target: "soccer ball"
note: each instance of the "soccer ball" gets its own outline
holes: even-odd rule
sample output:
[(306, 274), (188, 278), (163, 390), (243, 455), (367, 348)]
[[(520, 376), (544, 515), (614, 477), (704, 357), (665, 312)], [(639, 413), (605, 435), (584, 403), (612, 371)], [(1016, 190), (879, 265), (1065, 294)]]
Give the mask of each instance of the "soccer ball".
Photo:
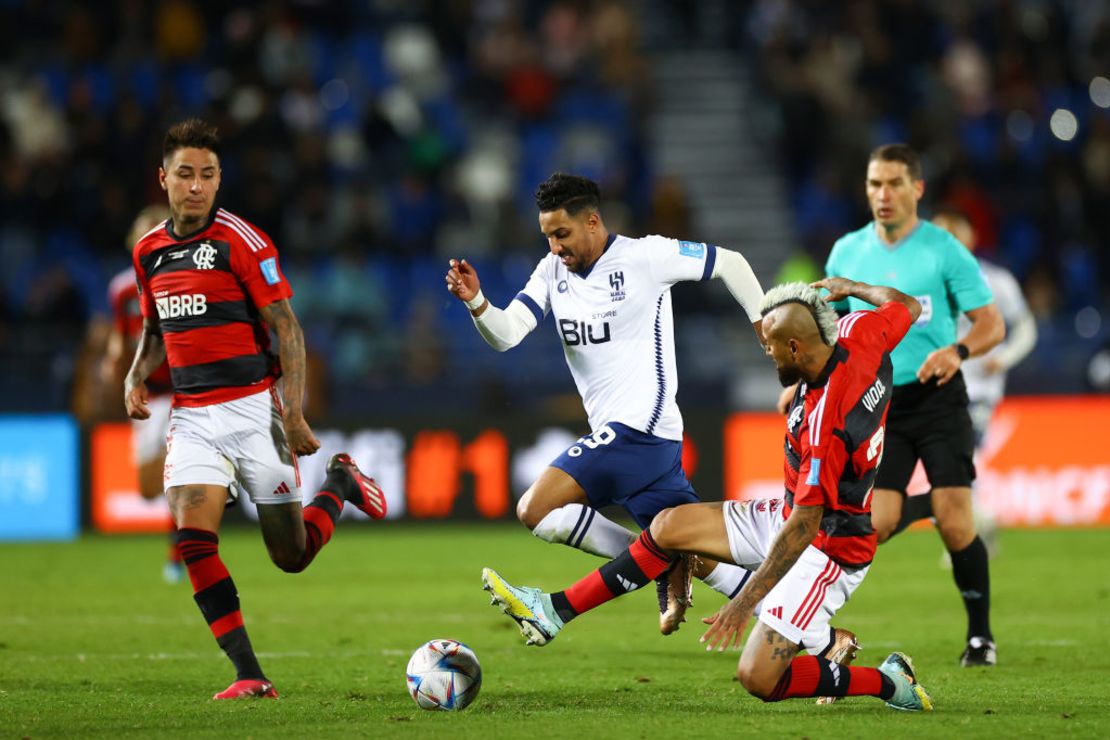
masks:
[(406, 669), (407, 689), (414, 700), (422, 709), (452, 711), (462, 710), (473, 702), (480, 690), (482, 678), (481, 668), (474, 652), (465, 644), (449, 639), (434, 639), (420, 646), (411, 656)]

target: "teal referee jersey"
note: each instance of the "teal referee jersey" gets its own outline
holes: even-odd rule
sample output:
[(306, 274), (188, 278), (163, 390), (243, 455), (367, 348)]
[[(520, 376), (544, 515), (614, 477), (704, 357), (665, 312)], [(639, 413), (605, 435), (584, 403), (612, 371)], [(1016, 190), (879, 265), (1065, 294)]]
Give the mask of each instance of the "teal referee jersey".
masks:
[[(889, 246), (879, 239), (874, 222), (839, 239), (833, 247), (825, 266), (826, 275), (895, 288), (917, 299), (921, 305), (921, 315), (891, 354), (894, 372), (893, 381), (896, 386), (917, 382), (915, 373), (932, 351), (953, 344), (957, 338), (957, 319), (960, 314), (992, 303), (993, 296), (974, 256), (948, 232), (923, 219), (905, 238)], [(858, 310), (873, 308), (867, 303), (853, 297), (837, 305), (838, 309)]]

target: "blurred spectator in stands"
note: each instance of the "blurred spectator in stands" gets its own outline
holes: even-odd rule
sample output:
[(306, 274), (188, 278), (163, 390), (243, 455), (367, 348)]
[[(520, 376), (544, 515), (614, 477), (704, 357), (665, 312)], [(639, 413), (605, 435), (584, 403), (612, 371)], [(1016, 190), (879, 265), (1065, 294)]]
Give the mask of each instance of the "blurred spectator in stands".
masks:
[(1034, 266), (1029, 273), (1024, 286), (1027, 299), (1030, 308), (1039, 321), (1050, 321), (1060, 306), (1061, 302), (1059, 282), (1052, 268), (1043, 262)]
[(623, 95), (637, 114), (647, 114), (650, 102), (651, 88), (650, 66), (639, 48), (640, 36), (635, 17), (629, 7), (623, 3), (610, 1), (600, 3), (592, 15), (593, 32), (592, 47), (600, 58), (597, 62), (600, 80), (606, 87)]
[(154, 22), (155, 32), (155, 45), (161, 59), (170, 62), (178, 62), (191, 60), (199, 56), (204, 46), (206, 30), (203, 16), (196, 4), (188, 0), (163, 0), (156, 5)]
[[(531, 185), (560, 168), (599, 179), (614, 202), (605, 207), (630, 232), (690, 233), (664, 224), (683, 220), (666, 179), (656, 187), (650, 130), (656, 95), (643, 31), (664, 20), (666, 46), (741, 48), (766, 99), (756, 102), (775, 130), (800, 244), (815, 256), (864, 209), (858, 164), (880, 139), (907, 138), (921, 150), (938, 187), (928, 201), (970, 192), (988, 218), (975, 224), (1020, 279), (1029, 278), (1046, 321), (1068, 321), (1056, 286), (1072, 271), (1099, 276), (1087, 293), (1103, 299), (1110, 277), (1110, 101), (1094, 102), (1110, 68), (1110, 10), (1106, 3), (930, 3), (920, 0), (831, 3), (761, 0), (718, 8), (692, 3), (633, 4), (624, 0), (503, 0), (247, 3), (229, 8), (196, 0), (112, 3), (0, 3), (9, 85), (0, 88), (0, 237), (14, 335), (29, 332), (22, 319), (31, 312), (49, 315), (66, 290), (47, 279), (30, 291), (46, 246), (65, 237), (68, 280), (89, 311), (96, 308), (89, 287), (110, 277), (132, 204), (158, 195), (152, 173), (166, 119), (200, 113), (220, 123), (229, 168), (220, 203), (247, 211), (316, 282), (348, 242), (383, 266), (395, 306), (388, 319), (411, 316), (422, 293), (407, 261), (466, 251), (499, 259), (511, 270), (517, 253), (537, 247)], [(326, 307), (304, 322), (334, 377), (355, 378), (364, 359), (377, 383), (404, 385), (402, 352), (404, 324), (378, 316), (330, 315)], [(42, 352), (31, 378), (50, 378), (55, 354)], [(746, 39), (724, 38), (745, 17)]]
[(70, 136), (69, 129), (62, 113), (50, 98), (45, 81), (40, 78), (31, 81), (23, 87), (9, 90), (4, 97), (3, 115), (9, 131), (14, 156), (29, 166), (34, 166), (61, 158), (69, 150)]
[(444, 328), (438, 320), (438, 301), (429, 295), (422, 300), (415, 302), (403, 333), (404, 338), (403, 363), (402, 370), (409, 382), (419, 386), (428, 386), (443, 379), (446, 366), (445, 349), (443, 340)]
[(71, 328), (84, 326), (88, 318), (86, 301), (63, 265), (54, 265), (46, 268), (32, 279), (27, 291), (25, 319), (30, 322), (42, 326)]
[[(925, 154), (923, 162), (937, 185), (926, 200), (952, 202), (969, 215), (985, 249), (1029, 283), (1030, 302), (1042, 320), (1069, 323), (1068, 315), (1088, 305), (1105, 305), (1110, 272), (1110, 210), (1101, 205), (1110, 193), (1110, 86), (1106, 76), (1110, 29), (1110, 7), (1105, 3), (1062, 5), (1054, 3), (928, 3), (921, 0), (866, 0), (845, 4), (822, 4), (761, 0), (749, 6), (747, 31), (756, 48), (759, 82), (781, 117), (780, 147), (801, 239), (811, 245), (822, 224), (842, 212), (859, 211), (858, 188), (837, 189), (832, 182), (857, 182), (851, 173), (869, 147), (904, 137)], [(1060, 280), (1069, 285), (1066, 301), (1061, 301)]]

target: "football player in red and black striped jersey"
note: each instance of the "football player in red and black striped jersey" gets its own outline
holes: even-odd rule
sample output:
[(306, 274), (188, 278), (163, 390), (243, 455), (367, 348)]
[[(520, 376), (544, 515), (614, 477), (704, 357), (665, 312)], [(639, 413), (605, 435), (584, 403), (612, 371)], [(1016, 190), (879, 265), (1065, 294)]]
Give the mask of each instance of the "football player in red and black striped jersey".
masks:
[[(702, 638), (708, 649), (739, 646), (745, 627), (761, 603), (758, 621), (746, 642), (737, 668), (737, 677), (750, 693), (768, 702), (801, 697), (875, 696), (898, 710), (932, 710), (931, 699), (915, 678), (912, 662), (901, 653), (893, 653), (877, 668), (849, 666), (855, 650), (847, 650), (829, 622), (865, 578), (877, 541), (870, 517), (871, 492), (882, 451), (885, 422), (893, 385), (890, 355), (921, 311), (918, 301), (896, 290), (831, 277), (810, 287), (798, 282), (768, 290), (760, 307), (766, 348), (785, 387), (800, 382), (788, 418), (784, 448), (785, 495), (783, 499), (688, 504), (661, 511), (630, 548), (564, 591), (551, 593), (510, 585), (497, 573), (486, 568), (482, 579), (498, 605), (519, 624), (532, 645), (547, 645), (570, 620), (616, 597), (636, 590), (673, 567), (684, 552), (737, 564), (751, 572), (737, 596), (704, 622), (711, 625)], [(879, 307), (875, 311), (856, 311), (841, 320), (814, 287), (827, 288), (829, 301), (852, 295)]]
[[(347, 500), (374, 519), (386, 516), (386, 500), (380, 488), (343, 452), (329, 459), (325, 483), (303, 509), (296, 456), (313, 454), (321, 447), (302, 413), (306, 362), (302, 331), (288, 301), (293, 291), (281, 271), (275, 246), (265, 233), (235, 214), (214, 205), (221, 178), (218, 132), (201, 119), (190, 119), (171, 126), (164, 139), (159, 181), (168, 198), (170, 218), (141, 237), (132, 250), (144, 324), (133, 363), (125, 381), (125, 405), (132, 419), (149, 418), (147, 378), (166, 359), (174, 392), (163, 480), (177, 529), (177, 544), (195, 591), (195, 599), (215, 638), (236, 668), (237, 679), (214, 699), (278, 696), (260, 667), (244, 627), (236, 589), (218, 553), (218, 530), (228, 498), (237, 490), (245, 490), (257, 507), (264, 540), (272, 561), (285, 572), (301, 572), (328, 541)], [(271, 328), (278, 338), (277, 356), (270, 349)]]

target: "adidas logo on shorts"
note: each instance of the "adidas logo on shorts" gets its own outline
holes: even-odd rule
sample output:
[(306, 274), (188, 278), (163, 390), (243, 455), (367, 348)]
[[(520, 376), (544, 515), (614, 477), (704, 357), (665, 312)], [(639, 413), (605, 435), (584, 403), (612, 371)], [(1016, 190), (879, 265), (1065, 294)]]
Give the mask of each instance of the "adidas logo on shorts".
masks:
[(290, 489), (286, 482), (282, 481), (278, 487), (272, 492), (274, 496), (290, 493)]

